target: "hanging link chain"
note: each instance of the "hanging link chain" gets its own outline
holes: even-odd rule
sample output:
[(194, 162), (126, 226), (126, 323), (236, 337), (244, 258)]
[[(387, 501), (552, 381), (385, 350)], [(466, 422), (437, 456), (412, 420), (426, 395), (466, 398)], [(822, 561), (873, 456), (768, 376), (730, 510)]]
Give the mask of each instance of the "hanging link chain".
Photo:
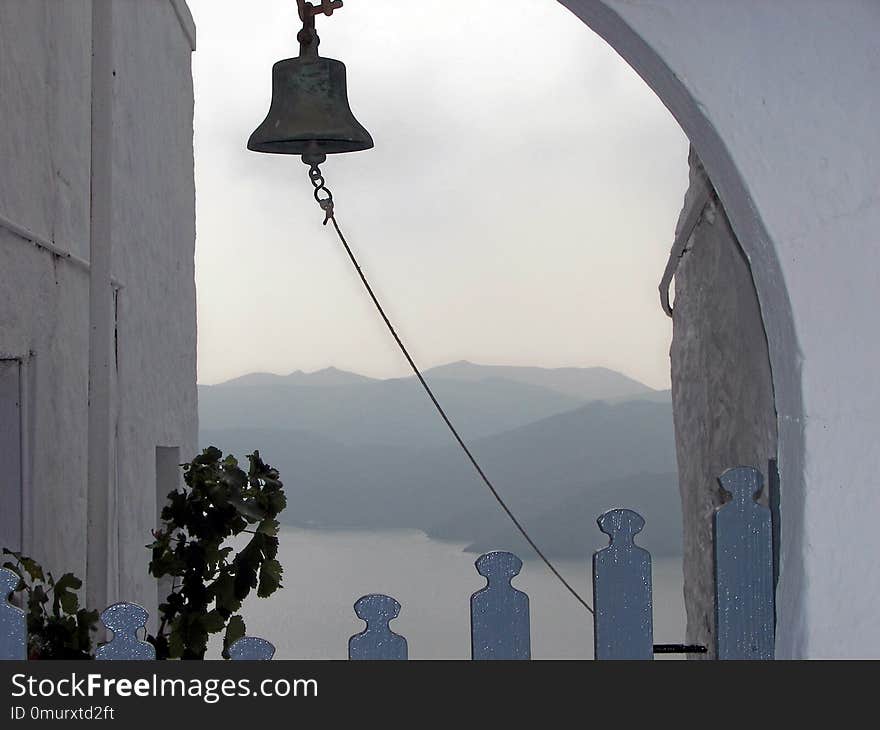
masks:
[[(334, 205), (332, 192), (326, 187), (324, 178), (317, 164), (312, 164), (308, 172), (310, 180), (315, 189), (313, 194), (314, 198), (321, 208), (325, 213), (325, 218), (322, 225), (326, 225), (330, 220), (334, 218)], [(327, 194), (325, 198), (320, 195), (322, 191)]]

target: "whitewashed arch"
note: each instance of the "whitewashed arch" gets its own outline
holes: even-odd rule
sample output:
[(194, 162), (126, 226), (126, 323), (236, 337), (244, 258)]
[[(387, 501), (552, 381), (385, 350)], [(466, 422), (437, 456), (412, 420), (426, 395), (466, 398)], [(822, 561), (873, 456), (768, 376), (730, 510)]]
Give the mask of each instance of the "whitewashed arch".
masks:
[(880, 94), (876, 80), (880, 58), (875, 36), (880, 29), (880, 6), (867, 0), (774, 0), (773, 4), (723, 0), (559, 0), (615, 49), (660, 97), (690, 139), (710, 175), (751, 266), (769, 345), (778, 426), (783, 528), (778, 608), (777, 655), (782, 656), (880, 656), (880, 633), (874, 611), (880, 600), (880, 537), (875, 525), (880, 509), (876, 475), (880, 472), (880, 326), (875, 317), (880, 308), (880, 153), (876, 123), (880, 115)]

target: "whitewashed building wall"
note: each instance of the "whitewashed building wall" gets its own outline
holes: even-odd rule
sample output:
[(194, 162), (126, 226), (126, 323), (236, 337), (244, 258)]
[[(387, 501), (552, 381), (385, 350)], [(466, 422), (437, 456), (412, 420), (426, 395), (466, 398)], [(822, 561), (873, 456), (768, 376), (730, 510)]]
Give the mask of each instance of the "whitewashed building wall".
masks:
[(183, 0), (3, 0), (0, 9), (0, 363), (0, 498), (16, 507), (0, 523), (0, 542), (26, 551), (56, 574), (69, 570), (86, 579), (89, 605), (99, 607), (120, 597), (156, 606), (156, 583), (147, 576), (149, 531), (156, 525), (157, 493), (173, 487), (174, 472), (163, 468), (165, 484), (157, 485), (157, 466), (178, 448), (181, 459), (193, 455), (197, 442), (195, 285), (194, 260), (193, 95), (191, 65), (196, 30)]

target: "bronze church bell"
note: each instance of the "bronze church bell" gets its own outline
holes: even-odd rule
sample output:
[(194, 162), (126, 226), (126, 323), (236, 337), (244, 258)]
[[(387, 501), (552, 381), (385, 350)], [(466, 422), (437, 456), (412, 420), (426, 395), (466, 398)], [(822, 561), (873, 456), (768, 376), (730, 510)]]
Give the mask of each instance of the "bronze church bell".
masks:
[(247, 147), (253, 151), (278, 154), (301, 155), (307, 164), (314, 164), (324, 161), (326, 155), (363, 150), (373, 148), (373, 141), (369, 133), (354, 117), (348, 102), (345, 65), (340, 61), (318, 56), (319, 41), (315, 28), (315, 14), (330, 14), (343, 5), (341, 1), (321, 0), (320, 7), (298, 0), (299, 10), (304, 25), (297, 38), (300, 44), (299, 57), (282, 60), (274, 64), (272, 99), (267, 117), (251, 135)]

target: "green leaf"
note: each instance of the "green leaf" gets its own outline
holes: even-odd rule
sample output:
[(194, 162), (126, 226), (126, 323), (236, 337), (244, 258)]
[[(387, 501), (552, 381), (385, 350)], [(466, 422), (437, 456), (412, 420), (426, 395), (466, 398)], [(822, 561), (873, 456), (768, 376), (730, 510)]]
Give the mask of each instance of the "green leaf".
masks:
[(239, 639), (245, 636), (246, 632), (246, 627), (243, 618), (239, 615), (234, 615), (229, 620), (224, 638), (224, 644), (223, 653), (225, 658), (228, 658), (228, 648)]
[(249, 542), (236, 556), (233, 561), (232, 568), (234, 572), (235, 590), (236, 599), (244, 600), (252, 588), (256, 588), (258, 584), (258, 570), (262, 561), (262, 543), (268, 538), (260, 534), (254, 534)]
[(46, 580), (43, 569), (37, 562), (30, 558), (25, 556), (20, 556), (19, 560), (23, 569), (27, 572), (32, 581), (38, 580), (42, 581)]
[(281, 581), (283, 569), (279, 561), (275, 559), (265, 560), (260, 569), (259, 585), (257, 592), (258, 597), (264, 598), (273, 594), (281, 585)]
[(54, 586), (53, 615), (60, 616), (59, 605), (65, 614), (71, 615), (75, 614), (78, 608), (78, 597), (74, 591), (82, 588), (82, 581), (71, 573), (65, 573), (56, 582)]
[(207, 613), (204, 618), (203, 624), (207, 632), (212, 634), (223, 630), (225, 623), (223, 616), (215, 609)]
[(182, 616), (179, 616), (172, 622), (170, 634), (168, 638), (168, 650), (169, 658), (180, 658), (183, 654), (185, 646), (183, 629), (184, 621)]
[(203, 454), (195, 458), (195, 462), (201, 464), (209, 464), (218, 462), (222, 457), (222, 451), (212, 445), (203, 450)]
[(214, 596), (217, 609), (224, 615), (229, 616), (240, 608), (242, 602), (236, 597), (235, 590), (235, 579), (228, 570), (224, 570), (216, 580), (210, 585), (210, 594)]
[(238, 469), (238, 461), (233, 455), (229, 454), (222, 460), (221, 464), (221, 468), (225, 470), (232, 471)]
[(75, 614), (78, 609), (79, 603), (77, 595), (71, 592), (65, 592), (65, 593), (55, 597), (60, 599), (61, 608), (63, 609), (64, 613), (70, 615)]
[(246, 501), (237, 496), (229, 499), (229, 503), (234, 506), (238, 513), (248, 519), (249, 522), (255, 522), (265, 519), (265, 511), (252, 501)]
[(32, 604), (42, 609), (42, 605), (48, 602), (49, 598), (41, 584), (33, 587), (28, 600), (29, 605)]
[(256, 529), (256, 532), (272, 536), (277, 536), (280, 524), (277, 520), (271, 519), (264, 519)]
[(207, 643), (209, 635), (205, 627), (205, 622), (208, 614), (201, 615), (199, 614), (190, 614), (188, 617), (186, 635), (185, 641), (186, 645), (182, 658), (187, 659), (203, 659), (207, 647)]

